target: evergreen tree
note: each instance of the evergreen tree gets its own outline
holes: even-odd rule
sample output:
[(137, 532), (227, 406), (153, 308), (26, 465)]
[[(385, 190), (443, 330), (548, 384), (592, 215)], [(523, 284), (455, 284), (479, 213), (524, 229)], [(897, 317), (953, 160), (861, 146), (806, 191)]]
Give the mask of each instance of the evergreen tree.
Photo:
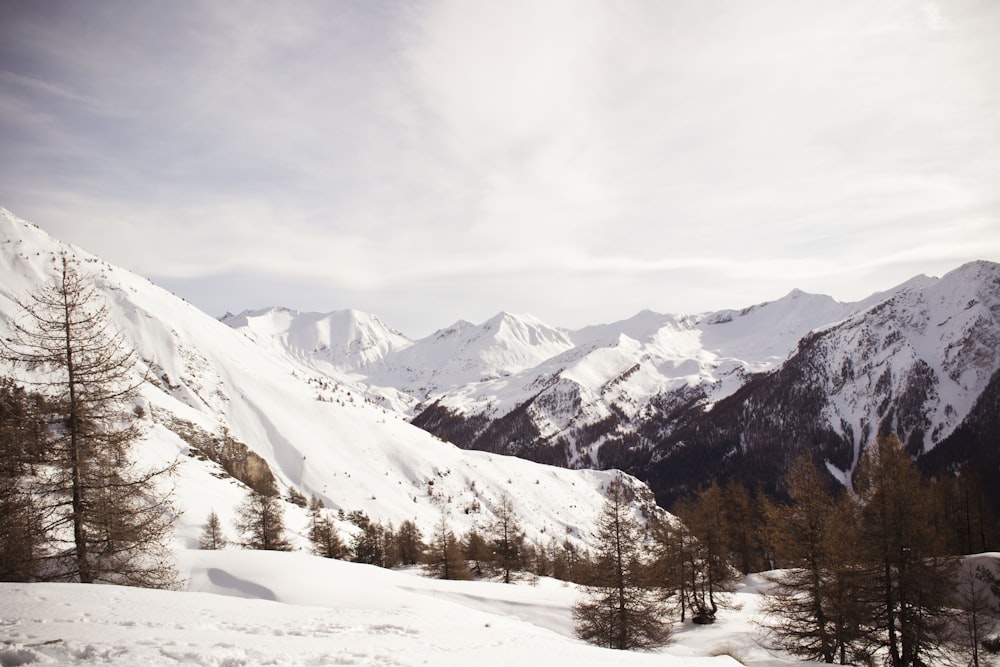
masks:
[(37, 397), (30, 395), (7, 378), (0, 378), (0, 581), (31, 581), (42, 576), (47, 534), (43, 527), (42, 513), (31, 493), (33, 478), (31, 471), (35, 464), (44, 461), (42, 443), (44, 426), (34, 409)]
[(236, 510), (236, 519), (235, 523), (238, 533), (243, 536), (242, 546), (252, 549), (278, 551), (291, 551), (291, 545), (285, 537), (282, 502), (274, 489), (269, 495), (254, 489), (248, 488), (247, 494)]
[(664, 645), (669, 637), (669, 626), (664, 622), (665, 608), (658, 596), (650, 588), (650, 575), (641, 557), (642, 533), (620, 476), (609, 487), (597, 527), (598, 552), (592, 564), (591, 579), (582, 599), (573, 606), (576, 633), (582, 639), (595, 644), (621, 650), (654, 648)]
[(41, 509), (48, 532), (51, 555), (47, 567), (52, 576), (88, 583), (104, 582), (154, 587), (173, 587), (177, 573), (168, 558), (172, 527), (169, 497), (158, 490), (158, 481), (173, 470), (173, 465), (150, 471), (139, 470), (130, 457), (130, 449), (141, 434), (132, 404), (145, 377), (137, 370), (137, 354), (113, 325), (106, 304), (90, 282), (63, 255), (54, 280), (19, 303), (23, 315), (11, 323), (13, 336), (2, 343), (5, 358), (32, 371), (31, 384), (44, 394), (45, 458), (54, 472), (39, 479), (38, 496), (47, 500)]
[(227, 544), (227, 540), (223, 532), (221, 521), (217, 513), (213, 510), (206, 519), (199, 542), (199, 547), (204, 550), (214, 550), (223, 549)]

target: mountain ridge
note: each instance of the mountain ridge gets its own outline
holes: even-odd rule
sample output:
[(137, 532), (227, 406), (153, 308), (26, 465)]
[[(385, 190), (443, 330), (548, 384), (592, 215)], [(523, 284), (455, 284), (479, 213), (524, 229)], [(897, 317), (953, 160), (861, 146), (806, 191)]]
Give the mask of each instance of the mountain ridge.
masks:
[[(814, 451), (827, 453), (821, 462), (846, 484), (863, 447), (879, 432), (899, 431), (916, 455), (926, 455), (961, 424), (995, 372), (1000, 322), (994, 304), (1000, 265), (982, 259), (964, 264), (938, 278), (921, 275), (852, 303), (794, 289), (779, 299), (742, 308), (693, 314), (665, 314), (647, 310), (621, 321), (561, 331), (532, 319), (530, 325), (560, 331), (570, 343), (532, 366), (499, 371), (478, 366), (464, 356), (466, 376), (449, 376), (446, 365), (425, 370), (425, 384), (397, 382), (392, 355), (383, 360), (378, 373), (360, 379), (371, 386), (388, 385), (412, 397), (406, 406), (413, 423), (463, 447), (515, 455), (571, 467), (621, 467), (645, 479), (656, 479), (653, 469), (671, 459), (684, 423), (705, 422), (716, 406), (743, 390), (768, 382), (785, 382), (795, 364), (819, 364), (821, 358), (837, 357), (840, 368), (824, 370), (822, 396), (814, 395)], [(463, 325), (461, 331), (478, 333), (512, 316), (502, 312), (481, 325)], [(410, 369), (420, 362), (420, 343), (405, 349)], [(672, 488), (658, 489), (666, 499), (691, 485), (674, 479)], [(801, 406), (783, 401), (783, 410), (801, 413)], [(880, 392), (881, 404), (870, 405), (874, 390)], [(813, 341), (835, 339), (822, 348)], [(777, 470), (765, 482), (774, 487)], [(453, 338), (436, 333), (437, 343)], [(759, 438), (780, 437), (777, 430)], [(802, 387), (801, 396), (817, 393)]]
[[(181, 543), (196, 549), (203, 522), (213, 508), (228, 527), (246, 490), (223, 465), (205, 453), (226, 445), (253, 454), (266, 464), (281, 494), (317, 495), (346, 536), (357, 529), (335, 513), (364, 512), (374, 521), (396, 524), (410, 519), (428, 535), (443, 515), (458, 534), (487, 527), (504, 495), (510, 497), (530, 541), (569, 540), (585, 547), (592, 538), (590, 532), (615, 472), (571, 471), (511, 457), (462, 450), (410, 424), (348, 375), (322, 374), (290, 353), (269, 349), (134, 273), (115, 267), (74, 246), (57, 240), (3, 209), (0, 213), (0, 335), (9, 335), (9, 320), (19, 312), (17, 302), (54, 277), (58, 257), (66, 255), (104, 298), (112, 320), (138, 354), (137, 376), (149, 377), (134, 407), (141, 417), (142, 437), (133, 449), (142, 466), (159, 467), (176, 459), (179, 463), (175, 486), (179, 512), (175, 528)], [(287, 501), (283, 510), (293, 543), (305, 545), (309, 519), (305, 509)], [(624, 477), (638, 505), (648, 512), (659, 512), (648, 489), (636, 479)], [(23, 382), (30, 370), (0, 362), (3, 373)]]

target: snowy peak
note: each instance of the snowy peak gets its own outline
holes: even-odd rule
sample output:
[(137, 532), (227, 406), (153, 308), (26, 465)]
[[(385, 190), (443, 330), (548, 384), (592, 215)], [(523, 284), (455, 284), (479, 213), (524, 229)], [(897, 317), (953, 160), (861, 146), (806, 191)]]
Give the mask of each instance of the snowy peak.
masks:
[(343, 310), (327, 313), (303, 312), (275, 307), (259, 310), (246, 311), (239, 315), (222, 317), (223, 322), (261, 343), (277, 350), (287, 350), (299, 358), (328, 362), (335, 369), (346, 372), (357, 371), (378, 363), (391, 354), (412, 344), (410, 340), (384, 323), (376, 316), (356, 310)]
[(473, 334), (465, 338), (462, 351), (465, 356), (475, 356), (496, 373), (513, 373), (536, 365), (542, 361), (571, 348), (573, 344), (567, 334), (530, 315), (518, 315), (502, 312), (477, 327)]
[[(399, 523), (411, 519), (427, 534), (444, 513), (457, 533), (488, 525), (503, 495), (510, 496), (531, 540), (564, 536), (583, 545), (590, 539), (584, 527), (592, 525), (614, 473), (553, 468), (511, 457), (464, 451), (414, 426), (360, 384), (320, 370), (317, 355), (325, 354), (339, 363), (376, 366), (414, 344), (375, 317), (354, 311), (319, 314), (272, 308), (225, 318), (241, 330), (237, 331), (146, 280), (60, 242), (3, 210), (0, 215), (0, 336), (8, 335), (10, 318), (19, 316), (17, 302), (56, 276), (54, 260), (64, 251), (104, 298), (113, 324), (137, 349), (139, 360), (135, 373), (148, 379), (135, 406), (144, 434), (133, 450), (141, 468), (162, 468), (167, 462), (178, 461), (175, 496), (180, 512), (175, 527), (179, 541), (193, 547), (209, 511), (215, 509), (228, 527), (245, 489), (236, 479), (272, 478), (282, 493), (315, 494), (329, 510), (362, 511), (375, 521)], [(286, 523), (296, 544), (303, 544), (308, 518), (303, 509), (285, 502)], [(26, 380), (33, 369), (14, 368), (0, 358), (0, 374)], [(652, 502), (647, 488), (630, 477), (637, 497)], [(342, 523), (345, 533), (355, 529)]]

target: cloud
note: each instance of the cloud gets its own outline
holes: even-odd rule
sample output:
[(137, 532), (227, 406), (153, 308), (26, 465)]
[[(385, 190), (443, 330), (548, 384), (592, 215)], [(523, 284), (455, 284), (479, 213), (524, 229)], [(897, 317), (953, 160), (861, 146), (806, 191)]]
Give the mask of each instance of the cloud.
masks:
[(792, 286), (854, 297), (909, 278), (903, 271), (938, 272), (971, 258), (1000, 259), (1000, 222), (994, 185), (1000, 180), (1000, 55), (994, 45), (1000, 9), (966, 0), (945, 3), (769, 0), (751, 4), (731, 0), (661, 2), (601, 0), (487, 3), (421, 0), (413, 3), (133, 3), (6, 5), (0, 11), (0, 203), (54, 233), (137, 271), (182, 283), (206, 303), (228, 298), (240, 302), (265, 292), (236, 293), (241, 277), (257, 275), (288, 287), (289, 301), (309, 293), (313, 309), (375, 306), (410, 311), (394, 297), (427, 302), (427, 321), (473, 317), (454, 310), (528, 310), (544, 317), (594, 321), (625, 307), (686, 310), (736, 306), (785, 294)]

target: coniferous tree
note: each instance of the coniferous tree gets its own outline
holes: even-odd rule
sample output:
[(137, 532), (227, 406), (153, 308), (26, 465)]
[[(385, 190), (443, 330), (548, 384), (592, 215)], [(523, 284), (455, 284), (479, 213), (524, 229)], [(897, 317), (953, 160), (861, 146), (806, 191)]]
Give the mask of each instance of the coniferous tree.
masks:
[(28, 392), (9, 378), (3, 377), (0, 381), (0, 477), (16, 480), (31, 475), (36, 464), (43, 463), (46, 457), (45, 448), (48, 429), (44, 418), (46, 407), (44, 399), (40, 394)]
[(861, 501), (862, 558), (873, 590), (877, 590), (879, 602), (876, 619), (891, 667), (918, 667), (931, 661), (947, 640), (949, 605), (954, 588), (953, 563), (941, 556), (936, 535), (926, 519), (929, 513), (930, 499), (927, 487), (896, 437), (881, 437), (862, 457), (855, 475), (855, 482)]
[(425, 561), (428, 572), (433, 576), (443, 579), (456, 579), (465, 580), (471, 578), (467, 565), (462, 552), (461, 543), (449, 528), (446, 514), (442, 512), (436, 525), (430, 544), (425, 553)]
[(204, 550), (214, 550), (223, 549), (228, 543), (223, 531), (221, 521), (217, 513), (213, 510), (206, 519), (199, 542), (200, 548)]
[(252, 549), (278, 551), (290, 551), (292, 547), (285, 535), (282, 502), (274, 489), (269, 495), (248, 487), (247, 494), (236, 510), (235, 524), (238, 532), (243, 537), (242, 546)]
[(352, 539), (352, 550), (354, 554), (354, 561), (381, 567), (391, 567), (394, 560), (391, 525), (388, 529), (380, 523), (372, 521), (368, 516), (359, 512), (351, 513), (351, 520), (362, 530)]
[(43, 527), (42, 513), (31, 493), (33, 477), (30, 473), (34, 465), (44, 461), (41, 443), (43, 426), (33, 410), (35, 399), (7, 378), (0, 378), (0, 581), (31, 581), (41, 576), (47, 535)]
[(983, 641), (988, 639), (997, 626), (997, 620), (993, 615), (993, 596), (990, 590), (990, 580), (996, 581), (991, 570), (979, 564), (978, 568), (970, 558), (961, 565), (958, 588), (955, 602), (958, 612), (956, 619), (957, 623), (957, 648), (968, 657), (969, 667), (978, 667), (985, 662), (982, 647)]
[(408, 566), (416, 565), (422, 561), (423, 556), (426, 546), (423, 542), (422, 535), (420, 530), (413, 521), (405, 519), (396, 533), (396, 542), (399, 555), (399, 561), (401, 565)]
[(573, 606), (576, 635), (591, 643), (619, 650), (656, 648), (665, 644), (669, 638), (669, 627), (665, 622), (666, 611), (662, 602), (650, 587), (651, 579), (648, 569), (641, 556), (642, 533), (620, 475), (608, 488), (605, 502), (597, 524), (597, 552), (583, 598)]
[(484, 564), (488, 562), (491, 556), (489, 545), (475, 527), (472, 527), (463, 539), (462, 546), (464, 558), (471, 563), (471, 573), (478, 577), (483, 575)]
[(511, 583), (513, 573), (524, 567), (524, 535), (513, 507), (513, 502), (509, 495), (503, 493), (495, 510), (495, 517), (490, 527), (490, 539), (492, 550), (492, 561), (504, 583)]
[(36, 580), (42, 573), (42, 564), (45, 535), (42, 525), (41, 515), (30, 493), (20, 488), (17, 478), (0, 476), (0, 581), (11, 581), (22, 582)]
[(761, 517), (754, 499), (744, 484), (732, 480), (722, 489), (723, 501), (723, 513), (729, 553), (731, 562), (744, 574), (749, 574), (760, 570), (760, 562), (758, 541), (761, 528)]
[(47, 500), (41, 509), (49, 538), (48, 576), (90, 583), (103, 582), (168, 588), (176, 583), (176, 571), (168, 558), (172, 527), (170, 497), (157, 489), (160, 479), (174, 470), (173, 464), (157, 470), (139, 470), (131, 459), (130, 449), (141, 434), (132, 403), (144, 378), (137, 368), (137, 354), (113, 324), (104, 301), (88, 279), (81, 275), (66, 256), (61, 257), (55, 281), (32, 293), (27, 301), (19, 302), (23, 315), (11, 323), (13, 336), (2, 343), (5, 358), (31, 372), (30, 384), (44, 395), (45, 459), (53, 473), (38, 477), (37, 497)]
[(829, 663), (839, 660), (842, 664), (858, 656), (863, 645), (861, 627), (866, 619), (857, 604), (860, 588), (852, 567), (844, 562), (845, 555), (852, 558), (849, 548), (854, 542), (847, 539), (847, 524), (850, 516), (845, 510), (830, 512), (837, 502), (813, 463), (804, 457), (795, 462), (786, 482), (789, 496), (788, 504), (770, 504), (766, 510), (770, 540), (782, 569), (768, 577), (772, 585), (761, 608), (770, 618), (769, 629), (777, 645), (797, 655)]
[(697, 541), (684, 524), (678, 520), (660, 522), (654, 531), (654, 537), (656, 548), (655, 577), (665, 602), (676, 613), (682, 622), (686, 620), (689, 611), (700, 609), (705, 604), (696, 604), (695, 597), (700, 585), (704, 580), (698, 548)]
[(695, 623), (707, 624), (713, 622), (719, 608), (733, 589), (736, 579), (736, 572), (729, 562), (723, 492), (714, 481), (710, 486), (696, 493), (694, 497), (685, 502), (678, 503), (675, 511), (695, 539), (685, 551), (685, 557), (690, 558), (689, 603)]
[(309, 501), (310, 521), (309, 537), (313, 553), (322, 557), (336, 559), (342, 559), (346, 557), (348, 550), (332, 520), (323, 514), (323, 504), (314, 494)]

